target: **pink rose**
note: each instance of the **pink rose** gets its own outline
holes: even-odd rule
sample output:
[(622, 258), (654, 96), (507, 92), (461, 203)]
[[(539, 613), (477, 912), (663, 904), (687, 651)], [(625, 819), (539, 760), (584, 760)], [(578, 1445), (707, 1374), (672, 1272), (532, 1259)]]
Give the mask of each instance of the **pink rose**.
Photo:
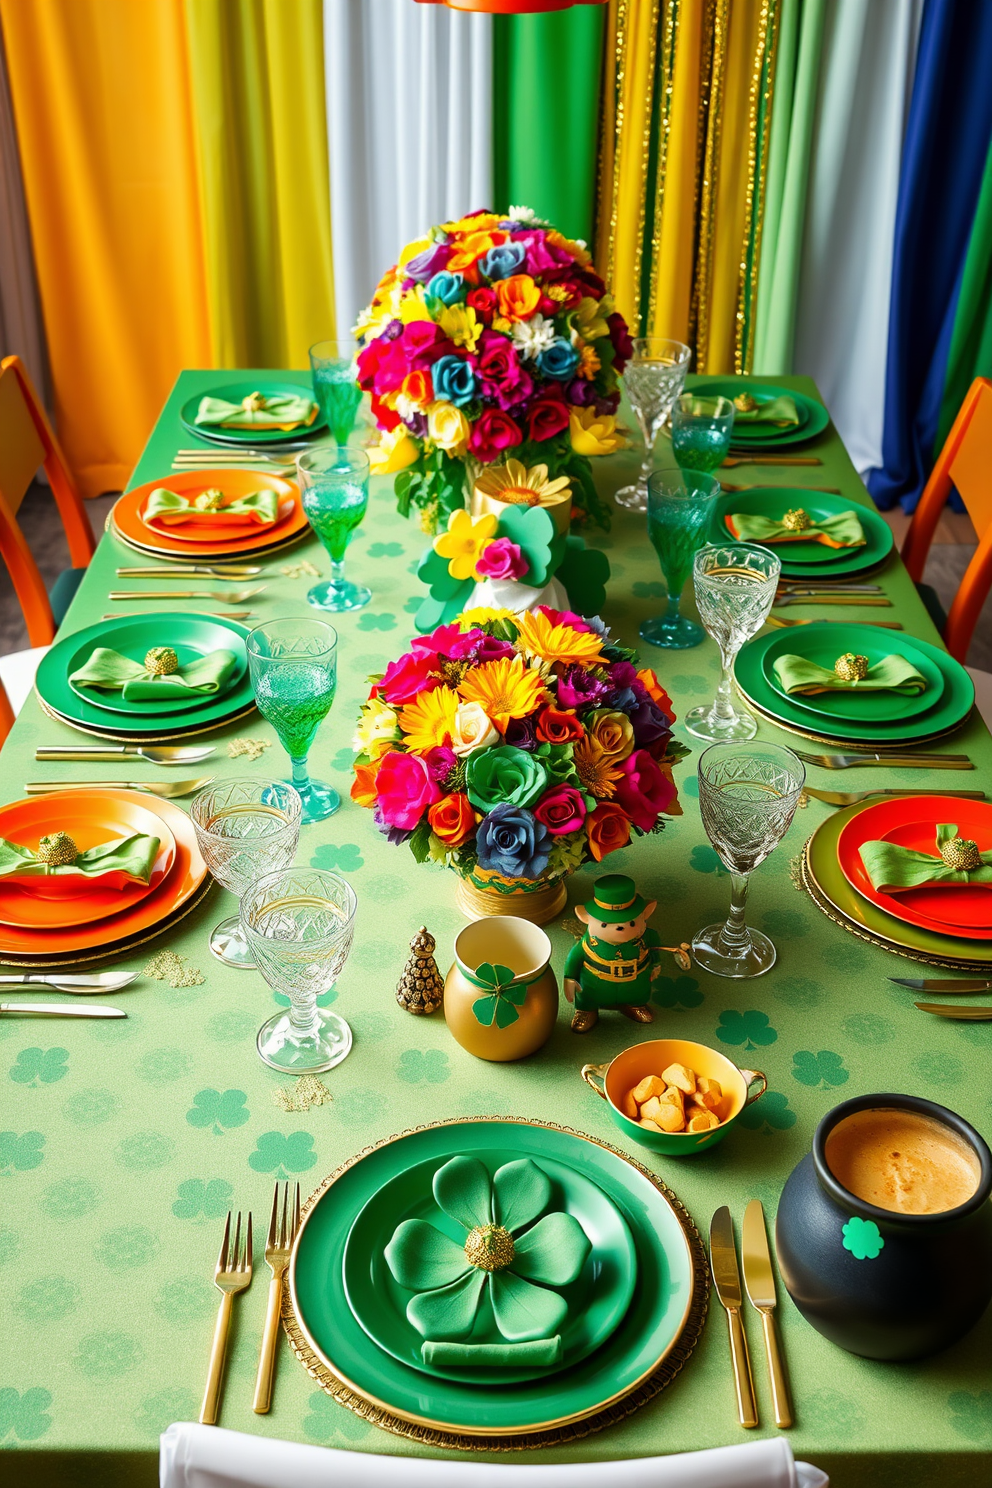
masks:
[(394, 344), (401, 347), (409, 369), (427, 370), (442, 356), (454, 353), (455, 347), (438, 325), (428, 321), (417, 321), (406, 325), (401, 339)]
[(486, 545), (476, 564), (476, 572), (480, 577), (498, 580), (521, 580), (528, 571), (528, 564), (519, 545), (514, 543), (507, 538), (497, 538)]
[(534, 441), (542, 441), (554, 437), (569, 426), (569, 412), (559, 386), (555, 384), (544, 389), (531, 403), (527, 412), (529, 438)]
[(415, 637), (411, 644), (414, 651), (431, 653), (455, 660), (462, 659), (472, 654), (479, 642), (488, 639), (485, 633), (476, 627), (463, 633), (456, 622), (439, 627), (429, 635)]
[(384, 824), (405, 830), (414, 830), (427, 809), (441, 798), (441, 793), (424, 759), (417, 755), (395, 752), (390, 752), (383, 757), (375, 781), (378, 808)]
[(440, 676), (430, 674), (438, 670), (438, 657), (430, 652), (419, 651), (406, 653), (396, 660), (390, 662), (378, 687), (379, 694), (392, 706), (402, 705), (412, 702), (420, 693), (436, 688), (440, 683)]
[(521, 443), (523, 436), (520, 427), (508, 414), (496, 409), (485, 409), (472, 428), (469, 443), (472, 452), (482, 463), (490, 463), (496, 460), (502, 452)]
[(676, 789), (669, 775), (661, 771), (652, 756), (644, 749), (637, 749), (621, 764), (622, 778), (618, 781), (614, 799), (626, 812), (635, 826), (645, 832), (650, 831), (658, 817), (676, 797)]
[(532, 810), (537, 821), (543, 824), (552, 835), (561, 835), (577, 831), (582, 827), (586, 814), (585, 802), (581, 793), (574, 787), (562, 784), (554, 787), (544, 794)]

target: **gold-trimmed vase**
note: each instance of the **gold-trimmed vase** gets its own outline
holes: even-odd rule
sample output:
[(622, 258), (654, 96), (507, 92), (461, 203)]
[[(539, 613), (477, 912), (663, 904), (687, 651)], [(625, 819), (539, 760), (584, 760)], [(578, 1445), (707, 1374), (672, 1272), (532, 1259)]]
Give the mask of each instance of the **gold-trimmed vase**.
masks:
[(511, 916), (526, 920), (535, 925), (542, 925), (553, 919), (565, 908), (567, 897), (564, 878), (511, 878), (477, 866), (459, 876), (455, 894), (457, 906), (465, 916), (474, 920), (484, 917)]

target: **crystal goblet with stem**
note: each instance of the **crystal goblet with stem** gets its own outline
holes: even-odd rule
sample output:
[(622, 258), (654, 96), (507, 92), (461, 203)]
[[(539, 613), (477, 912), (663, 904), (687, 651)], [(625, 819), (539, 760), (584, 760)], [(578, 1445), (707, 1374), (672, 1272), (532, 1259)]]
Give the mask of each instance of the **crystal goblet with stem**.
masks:
[(360, 609), (371, 600), (370, 588), (350, 582), (344, 576), (345, 550), (367, 509), (370, 460), (364, 450), (353, 448), (322, 448), (301, 452), (296, 462), (304, 511), (330, 559), (331, 578), (310, 588), (307, 601), (316, 608), (336, 612)]
[(292, 763), (292, 783), (302, 799), (302, 822), (309, 823), (322, 820), (340, 808), (340, 795), (328, 784), (310, 777), (307, 758), (319, 725), (330, 710), (336, 691), (337, 669), (337, 633), (328, 623), (307, 617), (272, 620), (250, 630), (246, 643), (253, 691), (259, 712), (272, 724)]
[(695, 555), (693, 567), (695, 597), (700, 617), (708, 634), (717, 642), (721, 652), (722, 674), (714, 703), (695, 707), (685, 715), (684, 724), (692, 735), (711, 742), (745, 742), (755, 737), (758, 728), (752, 714), (735, 710), (732, 695), (732, 666), (738, 650), (762, 627), (774, 603), (781, 567), (780, 559), (769, 550), (752, 544), (740, 543), (702, 547)]
[(713, 847), (731, 875), (731, 908), (726, 922), (710, 925), (696, 933), (691, 949), (697, 964), (713, 974), (734, 978), (753, 977), (769, 970), (776, 960), (776, 947), (767, 936), (746, 926), (745, 909), (750, 873), (778, 846), (793, 819), (805, 779), (804, 766), (792, 751), (778, 744), (756, 742), (751, 744), (715, 744), (703, 752), (698, 765), (699, 802), (703, 826)]
[(733, 401), (724, 397), (683, 393), (676, 400), (671, 411), (672, 443), (675, 460), (682, 471), (713, 472), (722, 464), (729, 450), (735, 411)]
[(647, 510), (647, 481), (653, 465), (654, 444), (661, 428), (683, 386), (691, 355), (690, 348), (678, 341), (659, 337), (636, 338), (633, 343), (633, 354), (624, 371), (623, 378), (628, 400), (640, 426), (645, 445), (642, 468), (636, 481), (616, 492), (616, 504), (630, 510), (643, 512)]
[(355, 362), (355, 346), (353, 340), (322, 340), (309, 348), (314, 394), (321, 411), (339, 446), (345, 446), (355, 425), (357, 412), (362, 396), (357, 383), (357, 368)]
[(649, 618), (639, 628), (640, 639), (654, 645), (677, 649), (685, 649), (700, 644), (706, 636), (702, 627), (681, 615), (679, 609), (682, 591), (691, 573), (694, 554), (705, 541), (721, 486), (713, 476), (688, 472), (683, 478), (678, 472), (655, 471), (648, 477), (648, 535), (659, 559), (668, 590), (668, 603), (663, 614)]
[(357, 901), (354, 891), (346, 880), (334, 872), (300, 868), (267, 874), (249, 888), (241, 900), (241, 924), (259, 970), (273, 990), (289, 998), (289, 1007), (270, 1018), (259, 1030), (256, 1042), (259, 1055), (270, 1067), (292, 1075), (315, 1074), (332, 1068), (346, 1057), (352, 1045), (352, 1029), (340, 1015), (318, 1006), (318, 998), (333, 987), (351, 950)]
[[(203, 789), (192, 800), (189, 813), (203, 858), (214, 879), (239, 897), (259, 877), (292, 864), (298, 843), (303, 807), (299, 793), (287, 783), (235, 777)], [(255, 964), (244, 936), (238, 914), (219, 923), (210, 934), (210, 952), (228, 966), (253, 969)]]

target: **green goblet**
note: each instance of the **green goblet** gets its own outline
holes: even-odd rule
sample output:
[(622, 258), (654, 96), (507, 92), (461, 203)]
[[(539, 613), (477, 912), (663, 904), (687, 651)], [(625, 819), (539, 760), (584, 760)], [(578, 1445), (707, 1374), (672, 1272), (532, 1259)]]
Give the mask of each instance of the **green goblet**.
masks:
[(333, 704), (336, 688), (337, 633), (328, 623), (307, 617), (278, 619), (257, 626), (249, 633), (246, 644), (251, 679), (258, 711), (272, 724), (290, 758), (292, 767), (292, 783), (303, 803), (302, 822), (309, 823), (324, 819), (340, 807), (340, 795), (330, 785), (309, 776), (308, 755), (319, 726)]
[(729, 450), (734, 417), (734, 406), (731, 400), (724, 397), (684, 393), (676, 401), (672, 410), (672, 442), (675, 459), (682, 471), (709, 472), (716, 470), (723, 462)]
[(706, 539), (715, 503), (721, 492), (721, 486), (713, 476), (689, 471), (682, 479), (677, 472), (655, 471), (648, 477), (648, 531), (650, 540), (658, 556), (668, 589), (668, 602), (664, 613), (646, 620), (640, 627), (640, 637), (651, 644), (672, 649), (686, 649), (701, 643), (705, 637), (704, 628), (679, 614), (681, 593), (691, 574), (694, 555)]

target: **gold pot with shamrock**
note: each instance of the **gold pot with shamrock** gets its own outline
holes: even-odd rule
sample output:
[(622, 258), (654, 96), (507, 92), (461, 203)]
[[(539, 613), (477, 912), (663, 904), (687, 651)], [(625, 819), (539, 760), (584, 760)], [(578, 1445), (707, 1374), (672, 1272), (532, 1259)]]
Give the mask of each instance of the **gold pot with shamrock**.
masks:
[(555, 1026), (558, 1008), (558, 985), (550, 964), (552, 949), (550, 939), (540, 927), (516, 916), (477, 919), (455, 937), (455, 960), (445, 979), (444, 1011), (449, 1030), (460, 1045), (476, 1057), (497, 1062), (520, 1059), (535, 1052), (548, 1040)]

